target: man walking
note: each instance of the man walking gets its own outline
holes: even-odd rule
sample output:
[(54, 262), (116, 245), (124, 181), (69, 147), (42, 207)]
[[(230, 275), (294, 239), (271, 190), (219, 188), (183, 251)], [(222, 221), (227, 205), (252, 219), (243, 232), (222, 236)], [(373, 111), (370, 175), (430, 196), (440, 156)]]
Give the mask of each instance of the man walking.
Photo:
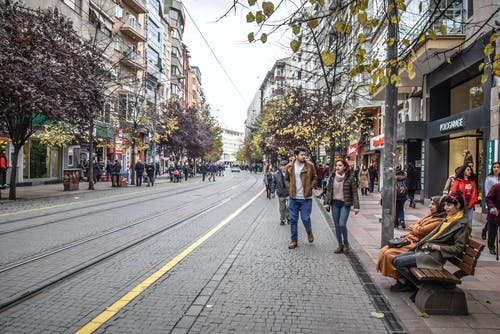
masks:
[(275, 187), (272, 195), (273, 199), (275, 195), (275, 192), (278, 197), (280, 217), (280, 225), (284, 225), (286, 223), (290, 224), (290, 216), (289, 209), (287, 204), (288, 196), (289, 196), (285, 181), (285, 175), (287, 167), (289, 162), (286, 160), (281, 160), (280, 167), (274, 176), (274, 183)]
[(297, 227), (299, 215), (303, 223), (308, 236), (308, 241), (313, 243), (314, 237), (312, 232), (310, 216), (312, 207), (312, 190), (317, 182), (317, 176), (314, 164), (306, 160), (306, 155), (307, 149), (303, 147), (297, 147), (294, 151), (295, 160), (286, 168), (285, 181), (286, 182), (290, 198), (289, 203), (291, 234), (291, 241), (288, 246), (289, 250), (297, 247)]
[(375, 182), (377, 178), (377, 173), (373, 164), (370, 164), (368, 171), (370, 180), (369, 183), (369, 192), (373, 194)]
[(142, 181), (144, 177), (144, 169), (145, 167), (141, 160), (138, 160), (135, 165), (134, 170), (135, 168), (136, 186), (140, 187), (142, 185)]

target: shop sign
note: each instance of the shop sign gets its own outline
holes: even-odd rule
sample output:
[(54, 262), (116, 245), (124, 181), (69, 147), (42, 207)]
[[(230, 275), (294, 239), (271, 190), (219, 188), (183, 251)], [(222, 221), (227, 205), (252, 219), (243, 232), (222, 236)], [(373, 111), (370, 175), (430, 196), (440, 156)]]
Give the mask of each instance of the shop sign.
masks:
[(440, 132), (442, 133), (450, 131), (457, 129), (464, 128), (465, 124), (465, 122), (464, 118), (460, 118), (454, 120), (442, 123), (439, 126)]
[(491, 169), (491, 167), (494, 162), (498, 161), (498, 140), (489, 140), (487, 141), (486, 152), (486, 170), (488, 174)]
[(123, 154), (123, 150), (122, 148), (123, 142), (123, 130), (121, 129), (119, 129), (114, 137), (114, 154)]
[(384, 147), (384, 135), (378, 135), (380, 136), (372, 137), (370, 140), (370, 150), (375, 150), (380, 149)]
[(347, 149), (347, 156), (352, 157), (352, 156), (356, 156), (360, 154), (360, 148), (359, 144), (356, 143), (356, 144), (349, 145)]

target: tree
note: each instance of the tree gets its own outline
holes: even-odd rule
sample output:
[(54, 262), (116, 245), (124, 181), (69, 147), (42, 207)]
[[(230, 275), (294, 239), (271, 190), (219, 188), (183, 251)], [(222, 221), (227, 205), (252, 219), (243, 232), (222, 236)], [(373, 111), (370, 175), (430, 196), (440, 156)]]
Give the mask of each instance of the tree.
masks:
[(31, 10), (9, 2), (0, 4), (0, 88), (0, 122), (8, 134), (14, 147), (9, 199), (14, 200), (16, 196), (16, 178), (19, 152), (28, 139), (48, 122), (65, 121), (84, 131), (93, 129), (93, 122), (103, 103), (103, 87), (100, 75), (103, 70), (101, 58), (92, 46), (80, 38), (72, 27), (72, 23), (61, 15), (57, 10)]

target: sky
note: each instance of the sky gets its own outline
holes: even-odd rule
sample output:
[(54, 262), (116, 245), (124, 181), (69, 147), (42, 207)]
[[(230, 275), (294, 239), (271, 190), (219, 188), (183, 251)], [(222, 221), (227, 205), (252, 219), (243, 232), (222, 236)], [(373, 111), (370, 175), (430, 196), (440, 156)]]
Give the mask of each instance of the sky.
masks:
[[(191, 56), (190, 65), (199, 67), (202, 75), (202, 86), (214, 116), (218, 119), (219, 123), (223, 128), (243, 132), (247, 109), (257, 90), (276, 60), (289, 56), (292, 52), (283, 47), (279, 35), (271, 35), (265, 44), (259, 42), (250, 44), (247, 40), (248, 33), (256, 29), (255, 24), (248, 24), (245, 19), (248, 9), (229, 12), (228, 16), (216, 22), (232, 5), (233, 0), (183, 0), (186, 12), (186, 24), (183, 37), (183, 42), (188, 48)], [(227, 73), (237, 88), (233, 86), (193, 23), (195, 22)]]

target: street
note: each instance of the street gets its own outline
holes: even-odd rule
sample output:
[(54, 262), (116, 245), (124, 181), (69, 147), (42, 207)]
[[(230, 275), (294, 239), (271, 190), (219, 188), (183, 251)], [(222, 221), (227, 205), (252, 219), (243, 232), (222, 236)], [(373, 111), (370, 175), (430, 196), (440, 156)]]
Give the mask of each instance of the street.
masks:
[(334, 256), (334, 237), (318, 206), (314, 204), (312, 219), (316, 240), (309, 245), (302, 225), (299, 229), (299, 247), (295, 250), (288, 250), (289, 226), (279, 226), (277, 203), (267, 199), (263, 193), (262, 175), (243, 173), (228, 173), (214, 182), (158, 183), (153, 187), (114, 189), (94, 193), (92, 197), (68, 197), (39, 201), (45, 208), (32, 201), (31, 208), (18, 211), (5, 207), (0, 218), (0, 273), (1, 295), (0, 332), (5, 333), (109, 332), (114, 333), (206, 333), (215, 332), (262, 333), (267, 332), (308, 333), (344, 332), (349, 333), (386, 333), (389, 329), (384, 321), (371, 316), (371, 312), (380, 311), (374, 306), (346, 255)]

